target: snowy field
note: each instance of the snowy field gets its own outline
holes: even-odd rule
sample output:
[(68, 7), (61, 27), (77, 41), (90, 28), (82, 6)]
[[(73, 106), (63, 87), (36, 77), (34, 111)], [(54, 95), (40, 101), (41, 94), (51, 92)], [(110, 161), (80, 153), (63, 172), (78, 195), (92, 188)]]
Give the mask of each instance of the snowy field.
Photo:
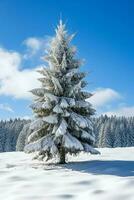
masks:
[(62, 199), (85, 200), (134, 200), (134, 148), (122, 148), (110, 149), (104, 148), (106, 149), (100, 149), (102, 155), (97, 155), (81, 154), (76, 158), (70, 157), (71, 163), (62, 166), (56, 165), (50, 165), (42, 163), (31, 159), (31, 155), (28, 155), (21, 152), (1, 153), (0, 156), (0, 200), (58, 200)]

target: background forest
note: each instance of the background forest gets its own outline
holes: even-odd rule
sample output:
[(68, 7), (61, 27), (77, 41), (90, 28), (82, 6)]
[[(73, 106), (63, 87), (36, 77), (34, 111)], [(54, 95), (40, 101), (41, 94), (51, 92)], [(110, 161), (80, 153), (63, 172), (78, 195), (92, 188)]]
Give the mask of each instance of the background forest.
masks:
[[(134, 117), (118, 117), (114, 116), (108, 117), (107, 115), (101, 116), (97, 118), (93, 118), (94, 131), (96, 138), (96, 147), (123, 147), (127, 147), (134, 146)], [(30, 120), (14, 119), (15, 120), (4, 121), (0, 121), (0, 152), (15, 151), (16, 149), (16, 144), (17, 146), (17, 150), (22, 151), (26, 142), (28, 134), (28, 128)]]

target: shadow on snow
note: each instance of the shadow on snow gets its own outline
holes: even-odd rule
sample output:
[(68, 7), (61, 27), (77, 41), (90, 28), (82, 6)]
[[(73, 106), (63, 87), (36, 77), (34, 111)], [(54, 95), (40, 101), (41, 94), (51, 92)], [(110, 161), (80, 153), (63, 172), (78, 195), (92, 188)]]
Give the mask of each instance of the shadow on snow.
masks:
[(78, 171), (80, 172), (93, 174), (98, 175), (113, 175), (122, 177), (133, 176), (134, 176), (134, 161), (130, 161), (116, 160), (111, 160), (105, 161), (95, 160), (93, 161), (89, 161), (75, 162), (69, 163), (64, 165), (64, 168), (73, 170), (74, 171)]

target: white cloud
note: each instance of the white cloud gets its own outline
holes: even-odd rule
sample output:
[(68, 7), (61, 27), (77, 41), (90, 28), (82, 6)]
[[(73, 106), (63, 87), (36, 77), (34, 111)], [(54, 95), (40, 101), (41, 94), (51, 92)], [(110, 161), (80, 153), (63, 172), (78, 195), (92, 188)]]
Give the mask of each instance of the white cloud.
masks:
[(12, 108), (7, 104), (0, 104), (0, 110), (4, 110), (10, 112), (14, 113), (12, 112), (14, 112)]
[(110, 88), (98, 88), (92, 93), (94, 94), (91, 98), (87, 99), (95, 108), (99, 108), (105, 106), (109, 103), (119, 99), (121, 98), (121, 95), (116, 91)]
[(114, 115), (118, 116), (122, 116), (129, 117), (134, 116), (134, 106), (130, 106), (132, 107), (124, 107), (118, 108), (112, 111), (109, 111), (102, 114), (107, 114), (109, 116)]
[(11, 97), (26, 99), (30, 97), (31, 95), (29, 91), (30, 90), (36, 87), (38, 87), (39, 83), (37, 80), (37, 78), (39, 75), (36, 71), (37, 68), (33, 69), (27, 69), (21, 70), (20, 68), (22, 60), (22, 56), (19, 53), (15, 52), (11, 52), (2, 48), (0, 48), (0, 95), (2, 95), (13, 96)]
[(21, 60), (21, 55), (19, 53), (11, 51), (8, 51), (2, 48), (0, 48), (0, 80), (7, 78), (11, 76), (13, 76), (13, 75), (20, 66)]
[(31, 54), (34, 55), (39, 49), (40, 51), (40, 49), (42, 45), (42, 43), (41, 39), (38, 39), (34, 37), (31, 37), (27, 39), (24, 41), (24, 43), (27, 47), (30, 55)]
[(118, 101), (116, 104), (116, 109), (114, 104), (114, 109), (113, 106), (113, 102), (122, 99), (122, 95), (116, 91), (110, 88), (97, 88), (93, 93), (95, 94), (90, 98), (87, 100), (96, 108), (97, 112), (97, 114), (105, 114), (109, 116), (113, 115), (120, 116), (125, 116), (127, 117), (134, 116), (134, 106), (126, 106), (126, 104)]
[(30, 37), (26, 39), (23, 43), (27, 48), (27, 50), (25, 54), (24, 53), (24, 58), (27, 59), (34, 56), (39, 53), (42, 53), (45, 49), (45, 48), (49, 46), (49, 41), (50, 43), (51, 37), (49, 36), (45, 36), (44, 38)]
[(16, 98), (27, 99), (31, 97), (32, 96), (30, 92), (29, 91), (34, 88), (39, 86), (39, 82), (37, 79), (40, 75), (35, 71), (40, 67), (36, 67), (31, 69), (22, 69), (21, 66), (24, 60), (29, 58), (33, 56), (38, 59), (50, 40), (51, 40), (51, 37), (46, 36), (48, 37), (40, 38), (31, 37), (25, 40), (24, 43), (25, 44), (27, 48), (25, 54), (21, 54), (17, 52), (13, 51), (10, 51), (1, 47), (0, 48), (0, 95), (2, 95), (11, 96)]

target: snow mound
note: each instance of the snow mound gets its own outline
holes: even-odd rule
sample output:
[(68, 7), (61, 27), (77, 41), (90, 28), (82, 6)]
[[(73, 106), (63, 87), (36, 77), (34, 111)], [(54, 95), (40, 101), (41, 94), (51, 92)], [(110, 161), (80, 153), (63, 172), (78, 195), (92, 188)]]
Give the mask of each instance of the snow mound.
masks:
[(96, 200), (133, 200), (134, 198), (134, 147), (130, 148), (123, 148), (107, 149), (109, 148), (99, 149), (102, 155), (93, 155), (82, 153), (78, 157), (69, 156), (69, 163), (65, 165), (60, 165), (48, 164), (31, 159), (31, 155), (28, 155), (22, 152), (0, 153), (0, 200), (62, 200), (66, 199), (79, 200), (87, 199)]

